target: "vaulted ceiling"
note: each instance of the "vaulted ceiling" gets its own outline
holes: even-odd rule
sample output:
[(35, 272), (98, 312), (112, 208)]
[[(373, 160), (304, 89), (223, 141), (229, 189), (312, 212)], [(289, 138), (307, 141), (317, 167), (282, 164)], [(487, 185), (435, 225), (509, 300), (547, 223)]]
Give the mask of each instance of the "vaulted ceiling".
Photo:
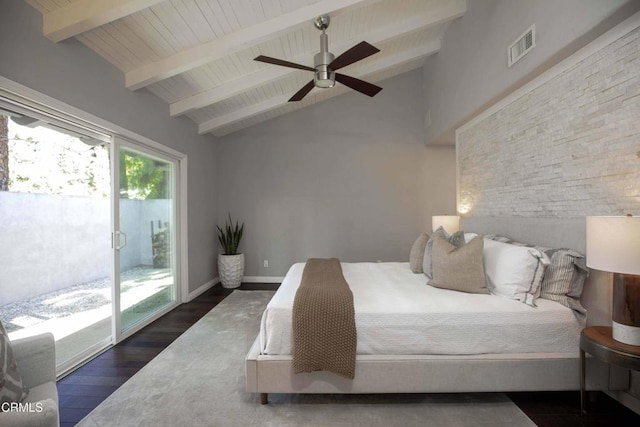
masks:
[[(329, 38), (329, 50), (337, 56), (363, 40), (379, 48), (380, 52), (340, 70), (344, 74), (374, 83), (423, 66), (425, 58), (440, 50), (440, 40), (449, 23), (466, 12), (466, 0), (24, 0), (43, 14), (43, 34), (55, 43), (74, 37), (122, 71), (126, 87), (133, 91), (145, 88), (167, 102), (171, 117), (185, 115), (198, 124), (199, 132), (221, 136), (275, 117), (328, 99), (351, 90), (341, 84), (329, 89), (314, 88), (300, 103), (286, 101), (312, 78), (314, 73), (253, 61), (259, 55), (265, 55), (313, 67), (313, 57), (319, 50), (319, 32), (313, 25), (314, 17), (329, 14), (332, 22), (326, 32)], [(362, 102), (372, 102), (364, 94)]]

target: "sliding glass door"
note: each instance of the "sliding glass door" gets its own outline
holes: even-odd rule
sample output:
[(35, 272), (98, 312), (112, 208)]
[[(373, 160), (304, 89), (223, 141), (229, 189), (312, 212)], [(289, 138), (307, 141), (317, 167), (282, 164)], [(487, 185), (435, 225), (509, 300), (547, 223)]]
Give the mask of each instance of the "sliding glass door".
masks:
[(148, 140), (141, 142), (125, 139), (107, 130), (14, 94), (7, 95), (0, 86), (0, 252), (0, 320), (12, 340), (51, 331), (56, 341), (56, 365), (58, 374), (64, 373), (110, 345), (115, 344), (175, 307), (179, 303), (180, 267), (180, 236), (185, 235), (180, 220), (180, 185), (186, 175), (186, 157), (180, 153)]
[(59, 372), (67, 370), (112, 343), (112, 291), (110, 234), (111, 222), (109, 207), (112, 194), (109, 155), (110, 136), (74, 126), (11, 104), (0, 104), (0, 246), (0, 321), (8, 331), (11, 339), (23, 338), (47, 332), (54, 334), (56, 345), (56, 365)]
[(121, 336), (155, 315), (177, 304), (176, 273), (176, 194), (176, 162), (157, 154), (151, 154), (118, 144), (117, 166), (119, 187), (117, 204), (117, 226), (114, 233), (114, 248), (116, 252), (116, 287), (119, 317), (116, 336)]

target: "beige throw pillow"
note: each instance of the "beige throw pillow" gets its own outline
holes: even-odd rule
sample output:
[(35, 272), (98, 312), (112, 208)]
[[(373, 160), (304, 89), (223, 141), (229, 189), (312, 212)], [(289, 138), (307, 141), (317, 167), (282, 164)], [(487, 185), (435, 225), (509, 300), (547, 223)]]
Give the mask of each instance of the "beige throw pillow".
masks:
[(483, 249), (484, 243), (482, 237), (477, 237), (461, 247), (457, 247), (439, 236), (435, 236), (432, 253), (432, 269), (433, 277), (429, 284), (435, 287), (471, 293), (489, 294), (486, 284), (483, 263)]
[(423, 273), (423, 261), (426, 244), (429, 239), (429, 235), (423, 232), (415, 241), (411, 247), (409, 264), (410, 262), (410, 268), (413, 273)]
[(422, 268), (425, 275), (430, 279), (432, 278), (432, 252), (434, 237), (438, 236), (458, 247), (462, 246), (465, 242), (464, 233), (462, 230), (450, 235), (446, 231), (441, 225), (439, 228), (435, 230), (427, 242), (425, 249)]

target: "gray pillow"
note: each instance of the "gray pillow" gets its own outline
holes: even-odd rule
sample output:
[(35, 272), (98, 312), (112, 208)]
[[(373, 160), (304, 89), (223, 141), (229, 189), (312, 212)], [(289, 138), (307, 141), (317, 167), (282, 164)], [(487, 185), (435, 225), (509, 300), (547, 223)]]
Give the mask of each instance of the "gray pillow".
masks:
[(572, 249), (548, 249), (544, 251), (550, 259), (550, 263), (545, 272), (540, 291), (540, 297), (558, 302), (572, 309), (581, 317), (586, 316), (586, 309), (580, 304), (580, 299), (588, 272), (583, 255)]
[(23, 385), (22, 378), (19, 372), (8, 335), (1, 322), (0, 325), (0, 404), (7, 402), (20, 402), (26, 398), (28, 391)]
[(433, 243), (435, 236), (438, 236), (457, 247), (463, 246), (465, 242), (464, 233), (462, 230), (450, 235), (445, 230), (441, 225), (438, 229), (436, 229), (429, 239), (426, 245), (423, 260), (422, 268), (425, 275), (430, 279), (432, 278), (432, 253)]
[(433, 246), (432, 261), (433, 277), (429, 283), (433, 287), (472, 293), (490, 294), (485, 282), (485, 276), (483, 262), (483, 252), (484, 242), (482, 237), (477, 237), (473, 239), (467, 244), (460, 247), (455, 246), (439, 236), (435, 236)]
[(415, 241), (411, 247), (409, 264), (410, 262), (410, 268), (413, 273), (423, 273), (423, 262), (425, 249), (429, 236), (428, 234), (423, 232)]

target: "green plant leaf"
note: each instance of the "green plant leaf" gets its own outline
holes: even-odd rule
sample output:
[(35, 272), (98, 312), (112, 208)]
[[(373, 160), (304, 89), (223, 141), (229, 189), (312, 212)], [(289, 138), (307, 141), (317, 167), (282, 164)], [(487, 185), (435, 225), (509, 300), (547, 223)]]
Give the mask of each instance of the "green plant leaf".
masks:
[(237, 220), (234, 226), (232, 219), (230, 213), (229, 213), (227, 222), (225, 224), (224, 229), (217, 225), (216, 225), (218, 233), (218, 239), (224, 250), (224, 255), (233, 255), (237, 254), (238, 248), (243, 235), (244, 223), (240, 224)]

